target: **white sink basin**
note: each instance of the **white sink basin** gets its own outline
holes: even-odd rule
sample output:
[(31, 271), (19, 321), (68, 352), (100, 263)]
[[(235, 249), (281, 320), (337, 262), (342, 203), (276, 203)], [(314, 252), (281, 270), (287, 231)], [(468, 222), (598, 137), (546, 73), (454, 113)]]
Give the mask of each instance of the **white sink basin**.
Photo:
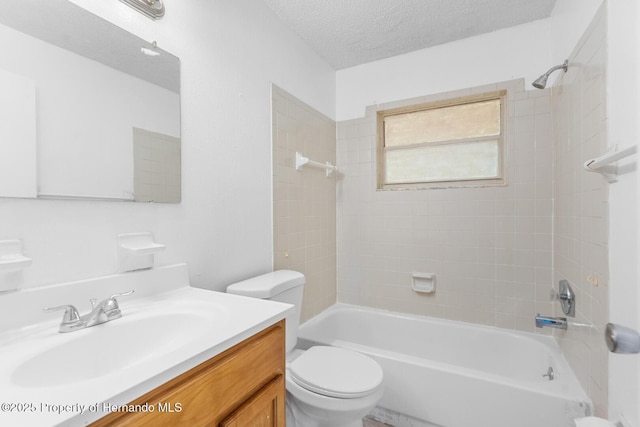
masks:
[[(119, 371), (131, 369), (160, 355), (166, 355), (192, 341), (201, 338), (214, 324), (213, 320), (215, 316), (211, 313), (172, 312), (164, 314), (129, 314), (113, 321), (79, 331), (69, 333), (64, 342), (47, 349), (24, 362), (16, 368), (11, 377), (13, 384), (25, 387), (38, 387), (61, 386), (83, 381), (87, 381)], [(211, 311), (220, 313), (219, 307), (211, 307)], [(223, 321), (217, 324), (222, 327)]]
[[(101, 404), (124, 405), (217, 355), (285, 317), (290, 305), (189, 287), (187, 265), (179, 264), (139, 272), (114, 275), (12, 293), (0, 297), (0, 312), (4, 316), (0, 326), (0, 346), (2, 353), (0, 368), (0, 402), (18, 405), (0, 412), (0, 426), (43, 427), (49, 426), (72, 427), (87, 425), (110, 412)], [(74, 303), (82, 315), (89, 310), (88, 300), (97, 296), (101, 298), (134, 289), (133, 296), (119, 299), (122, 317), (103, 324), (68, 333), (58, 333), (62, 313), (44, 313), (42, 307)]]

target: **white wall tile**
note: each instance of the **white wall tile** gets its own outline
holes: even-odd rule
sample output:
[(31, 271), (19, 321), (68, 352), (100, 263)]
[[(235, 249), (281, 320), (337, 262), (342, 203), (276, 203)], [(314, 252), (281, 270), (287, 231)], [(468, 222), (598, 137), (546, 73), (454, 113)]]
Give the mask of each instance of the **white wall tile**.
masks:
[[(517, 328), (516, 305), (520, 316), (529, 316), (531, 324), (535, 312), (537, 268), (551, 268), (550, 229), (537, 230), (539, 216), (541, 222), (551, 224), (552, 204), (552, 186), (540, 189), (535, 186), (537, 170), (548, 171), (553, 163), (551, 141), (541, 141), (542, 155), (536, 150), (536, 133), (547, 129), (550, 106), (550, 91), (545, 91), (530, 98), (524, 90), (522, 81), (491, 84), (491, 90), (508, 88), (508, 138), (506, 142), (507, 157), (507, 186), (496, 188), (440, 189), (413, 191), (376, 191), (375, 186), (375, 107), (367, 108), (367, 117), (338, 123), (338, 152), (348, 153), (346, 157), (338, 157), (347, 165), (366, 160), (369, 169), (345, 174), (339, 182), (337, 216), (339, 246), (350, 250), (338, 252), (338, 270), (353, 272), (347, 276), (338, 276), (338, 300), (459, 320), (463, 320), (502, 327)], [(437, 292), (428, 298), (411, 291), (409, 278), (414, 271), (432, 272), (437, 275)], [(353, 277), (368, 277), (372, 284), (379, 280), (383, 271), (390, 271), (399, 276), (394, 279), (395, 292), (392, 296), (389, 289), (371, 288), (353, 281)], [(483, 87), (430, 96), (429, 100), (487, 91)], [(427, 100), (421, 97), (382, 105), (376, 108), (409, 105)], [(365, 181), (358, 180), (365, 172), (371, 177)], [(535, 114), (544, 116), (537, 127)], [(356, 232), (354, 226), (365, 225)]]
[[(336, 233), (340, 226), (336, 222), (336, 175), (327, 178), (323, 170), (307, 167), (300, 171), (295, 171), (295, 152), (299, 151), (313, 160), (336, 163), (336, 134), (357, 136), (358, 128), (356, 124), (336, 133), (336, 123), (278, 87), (274, 86), (272, 92), (273, 109), (277, 112), (273, 126), (278, 137), (273, 143), (273, 154), (277, 159), (273, 175), (274, 259), (274, 269), (295, 269), (305, 274), (307, 280), (303, 301), (301, 320), (306, 320), (335, 302), (337, 298)], [(342, 250), (346, 256), (353, 257), (355, 253), (347, 246)], [(348, 285), (342, 295), (350, 300), (350, 290)], [(347, 163), (350, 158), (347, 151)]]
[[(569, 60), (569, 64), (577, 64), (559, 80), (558, 85), (553, 88), (552, 105), (555, 146), (554, 195), (554, 246), (553, 283), (563, 279), (569, 280), (576, 294), (577, 302), (576, 321), (594, 326), (591, 328), (571, 328), (556, 336), (565, 354), (581, 383), (594, 402), (595, 414), (607, 418), (607, 383), (608, 367), (606, 347), (602, 343), (603, 328), (608, 319), (608, 185), (602, 176), (584, 171), (581, 164), (589, 157), (597, 156), (606, 151), (606, 83), (603, 77), (605, 70), (606, 22), (605, 9), (601, 9)], [(597, 276), (600, 284), (596, 287), (588, 280), (588, 276)], [(564, 315), (555, 304), (556, 315)]]

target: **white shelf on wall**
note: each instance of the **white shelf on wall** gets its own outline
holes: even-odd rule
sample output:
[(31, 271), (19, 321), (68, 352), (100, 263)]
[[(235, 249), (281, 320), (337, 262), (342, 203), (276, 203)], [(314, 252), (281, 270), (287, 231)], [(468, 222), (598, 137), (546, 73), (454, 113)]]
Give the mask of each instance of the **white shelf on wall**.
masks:
[(19, 254), (14, 254), (12, 255), (4, 255), (0, 256), (0, 272), (11, 272), (18, 271), (24, 269), (28, 267), (32, 264), (32, 259)]
[(22, 242), (19, 240), (2, 240), (0, 243), (0, 272), (5, 273), (18, 271), (30, 266), (33, 260), (23, 255), (22, 246)]
[(32, 265), (32, 259), (23, 255), (23, 249), (21, 240), (0, 240), (0, 292), (4, 292), (17, 290), (21, 286), (23, 279), (22, 270)]
[(130, 255), (145, 255), (154, 254), (162, 251), (165, 249), (165, 245), (155, 243), (151, 242), (152, 243), (139, 243), (121, 244), (120, 247), (122, 251), (127, 253)]
[(119, 272), (125, 272), (138, 270), (152, 268), (154, 264), (154, 254), (158, 253), (165, 250), (165, 245), (156, 243), (151, 232), (140, 232), (138, 233), (118, 234), (118, 254)]

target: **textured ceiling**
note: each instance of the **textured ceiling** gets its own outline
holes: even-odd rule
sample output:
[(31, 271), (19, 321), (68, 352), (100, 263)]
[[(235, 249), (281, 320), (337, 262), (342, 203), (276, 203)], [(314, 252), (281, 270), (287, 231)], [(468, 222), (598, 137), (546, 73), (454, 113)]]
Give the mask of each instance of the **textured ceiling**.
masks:
[(310, 46), (337, 70), (397, 55), (545, 18), (550, 15), (556, 0), (263, 0), (272, 10)]

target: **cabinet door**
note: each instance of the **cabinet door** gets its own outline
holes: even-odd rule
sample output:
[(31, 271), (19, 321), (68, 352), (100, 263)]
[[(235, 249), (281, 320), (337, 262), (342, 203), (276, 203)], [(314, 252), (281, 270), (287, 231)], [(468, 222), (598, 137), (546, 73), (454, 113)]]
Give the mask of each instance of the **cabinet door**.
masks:
[[(96, 421), (90, 427), (219, 427), (224, 420), (230, 420), (230, 414), (235, 414), (263, 393), (272, 397), (279, 407), (274, 412), (279, 424), (264, 424), (264, 425), (284, 427), (285, 324), (283, 320), (249, 338), (215, 357), (203, 363), (133, 401), (132, 405), (147, 403), (157, 409), (152, 412), (114, 412)], [(162, 410), (170, 404), (174, 406), (180, 402), (180, 410), (176, 411)], [(281, 390), (279, 396), (270, 386), (279, 380)], [(262, 426), (263, 424), (247, 424), (243, 421), (236, 425), (241, 427)], [(264, 410), (268, 411), (268, 405), (264, 405)]]
[(284, 408), (285, 390), (283, 377), (279, 376), (270, 383), (265, 386), (244, 403), (226, 419), (220, 425), (220, 427), (285, 427), (285, 413)]

